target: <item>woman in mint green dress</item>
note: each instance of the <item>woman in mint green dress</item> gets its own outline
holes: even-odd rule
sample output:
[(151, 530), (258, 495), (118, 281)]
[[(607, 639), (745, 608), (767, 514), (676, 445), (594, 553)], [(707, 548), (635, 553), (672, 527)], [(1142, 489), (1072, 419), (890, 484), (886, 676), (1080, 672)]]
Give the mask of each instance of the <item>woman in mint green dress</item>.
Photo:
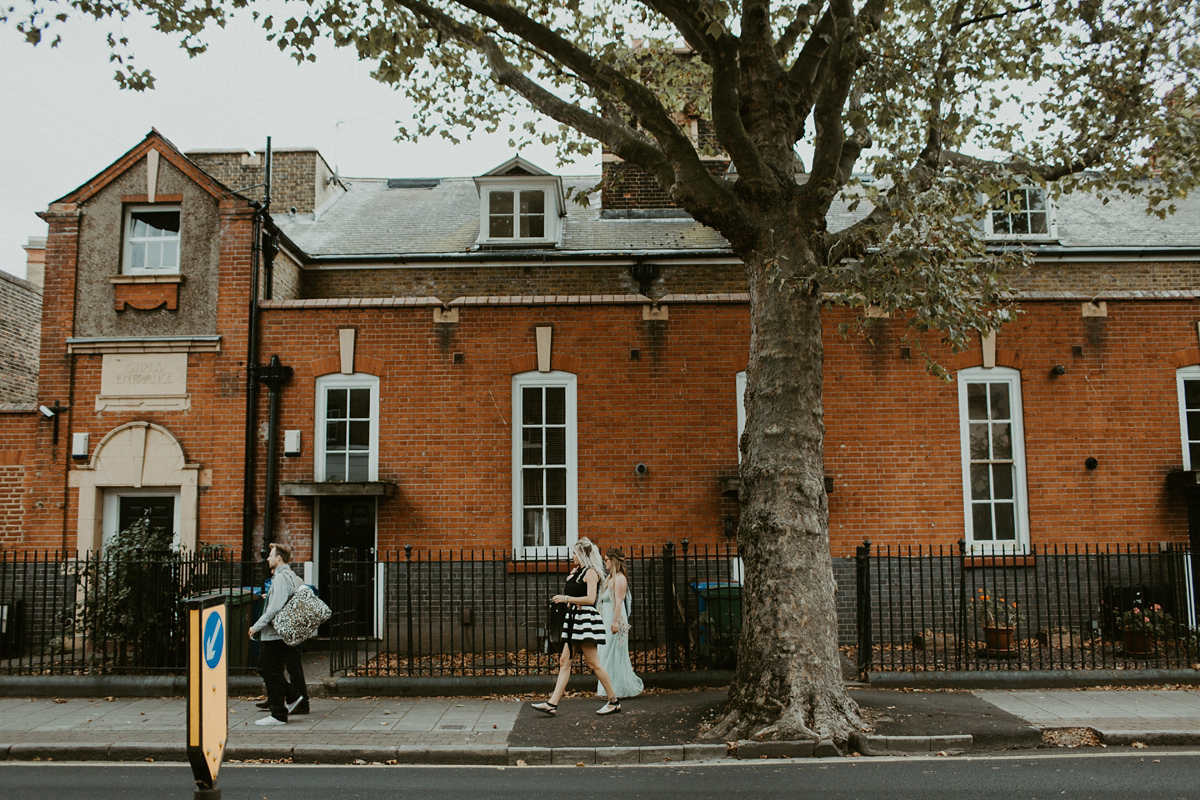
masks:
[[(598, 645), (598, 656), (600, 663), (607, 672), (616, 695), (620, 697), (632, 697), (643, 692), (644, 682), (634, 672), (631, 665), (628, 642), (630, 626), (629, 621), (632, 604), (632, 599), (625, 567), (625, 554), (618, 548), (609, 548), (604, 559), (608, 575), (604, 581), (597, 600), (597, 606), (607, 632), (611, 632), (605, 644)], [(597, 692), (603, 694), (603, 687), (599, 686)]]

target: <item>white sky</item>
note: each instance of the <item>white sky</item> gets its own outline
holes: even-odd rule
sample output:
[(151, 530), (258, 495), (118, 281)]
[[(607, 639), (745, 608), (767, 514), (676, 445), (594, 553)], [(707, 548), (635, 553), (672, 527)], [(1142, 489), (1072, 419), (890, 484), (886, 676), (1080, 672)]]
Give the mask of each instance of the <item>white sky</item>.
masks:
[[(108, 166), (155, 128), (180, 149), (262, 149), (270, 135), (273, 147), (315, 147), (346, 177), (427, 177), (481, 174), (512, 156), (506, 133), (470, 141), (457, 147), (439, 138), (413, 145), (393, 142), (397, 121), (407, 115), (402, 96), (370, 78), (371, 64), (358, 62), (351, 51), (326, 48), (314, 63), (299, 65), (263, 38), (264, 34), (245, 19), (208, 35), (209, 52), (190, 60), (174, 40), (140, 24), (125, 27), (140, 65), (155, 74), (156, 89), (142, 93), (120, 90), (112, 77), (116, 69), (109, 63), (104, 24), (80, 20), (60, 28), (64, 40), (56, 50), (47, 45), (29, 46), (11, 25), (0, 26), (0, 258), (0, 269), (24, 277), (26, 243), (31, 236), (45, 236), (46, 225), (34, 215)], [(575, 166), (558, 169), (552, 150), (529, 146), (521, 154), (548, 170), (569, 173), (599, 173), (599, 155)]]

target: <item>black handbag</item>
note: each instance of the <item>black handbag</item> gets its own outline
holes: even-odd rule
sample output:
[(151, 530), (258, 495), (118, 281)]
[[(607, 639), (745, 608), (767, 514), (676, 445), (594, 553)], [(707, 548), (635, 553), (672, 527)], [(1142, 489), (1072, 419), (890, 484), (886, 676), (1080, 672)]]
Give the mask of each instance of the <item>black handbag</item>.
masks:
[(546, 633), (548, 643), (555, 645), (561, 640), (562, 630), (567, 615), (568, 607), (566, 603), (556, 603), (550, 602), (549, 609)]

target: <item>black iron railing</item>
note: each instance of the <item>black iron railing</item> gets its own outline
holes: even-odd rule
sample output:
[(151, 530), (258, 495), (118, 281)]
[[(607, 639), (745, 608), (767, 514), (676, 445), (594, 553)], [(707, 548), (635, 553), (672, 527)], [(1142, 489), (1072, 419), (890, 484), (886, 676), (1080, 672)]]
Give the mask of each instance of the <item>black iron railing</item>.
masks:
[(873, 548), (868, 541), (855, 553), (858, 600), (856, 663), (861, 674), (878, 671), (985, 670), (1061, 670), (1166, 667), (1188, 667), (1200, 657), (1191, 586), (1191, 553), (1182, 546), (1111, 545), (1034, 548), (1026, 555), (972, 555), (965, 546), (928, 548)]
[(235, 672), (249, 670), (253, 657), (245, 632), (253, 606), (253, 589), (242, 586), (241, 576), (251, 571), (229, 557), (158, 551), (139, 553), (137, 558), (110, 558), (98, 553), (85, 555), (44, 551), (0, 551), (0, 674), (85, 674), (182, 673), (186, 664), (185, 600), (190, 596), (220, 592), (230, 596), (228, 613), (231, 628), (240, 624), (241, 636), (230, 636), (230, 669)]
[[(334, 612), (327, 631), (332, 672), (364, 676), (431, 676), (540, 674), (556, 668), (557, 633), (548, 629), (549, 597), (561, 592), (570, 564), (559, 559), (514, 559), (509, 551), (445, 550), (421, 551), (408, 547), (362, 562), (348, 552), (337, 557), (330, 572), (336, 576), (326, 597)], [(663, 549), (625, 548), (633, 597), (630, 647), (634, 669), (643, 672), (732, 667), (740, 621), (740, 568), (734, 548), (695, 548), (685, 540), (679, 548), (670, 543)], [(363, 581), (371, 583), (371, 591), (363, 593)], [(371, 597), (369, 609), (364, 607), (364, 597)]]
[[(1192, 554), (1180, 546), (1037, 547), (1026, 555), (972, 555), (964, 546), (933, 548), (878, 548), (864, 542), (852, 556), (834, 558), (841, 644), (861, 674), (880, 671), (1187, 668), (1200, 660), (1194, 608)], [(370, 676), (462, 676), (543, 674), (555, 669), (556, 632), (548, 630), (548, 597), (561, 591), (569, 564), (557, 559), (516, 559), (507, 551), (405, 549), (362, 561), (353, 550), (331, 554), (327, 583), (319, 589), (335, 613), (311, 647), (328, 648), (331, 674)], [(229, 595), (230, 665), (234, 672), (252, 671), (258, 654), (243, 633), (260, 612), (259, 568), (224, 556), (153, 552), (133, 560), (64, 553), (0, 551), (0, 674), (62, 674), (183, 673), (185, 649), (182, 599), (218, 591)], [(694, 547), (685, 540), (659, 548), (625, 548), (633, 595), (631, 654), (637, 672), (725, 669), (734, 666), (741, 623), (741, 564), (734, 547)], [(1147, 633), (1126, 632), (1136, 607)], [(991, 603), (992, 618), (979, 609)]]

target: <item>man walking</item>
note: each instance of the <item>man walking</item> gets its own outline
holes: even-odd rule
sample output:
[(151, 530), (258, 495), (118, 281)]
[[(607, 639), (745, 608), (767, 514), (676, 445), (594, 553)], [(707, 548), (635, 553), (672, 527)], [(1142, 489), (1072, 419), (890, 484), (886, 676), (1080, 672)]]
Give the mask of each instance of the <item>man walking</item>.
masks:
[[(267, 703), (271, 715), (256, 721), (255, 725), (267, 727), (286, 724), (289, 713), (298, 708), (302, 702), (307, 704), (307, 698), (302, 692), (289, 703), (288, 699), (289, 683), (284, 673), (289, 661), (294, 658), (293, 665), (298, 666), (299, 654), (296, 648), (286, 645), (272, 623), (274, 618), (301, 585), (300, 579), (293, 573), (289, 565), (291, 554), (288, 546), (273, 543), (267, 560), (273, 575), (264, 610), (261, 616), (249, 629), (250, 638), (259, 633), (261, 642), (259, 671), (266, 685)], [(299, 685), (303, 687), (303, 677)]]

